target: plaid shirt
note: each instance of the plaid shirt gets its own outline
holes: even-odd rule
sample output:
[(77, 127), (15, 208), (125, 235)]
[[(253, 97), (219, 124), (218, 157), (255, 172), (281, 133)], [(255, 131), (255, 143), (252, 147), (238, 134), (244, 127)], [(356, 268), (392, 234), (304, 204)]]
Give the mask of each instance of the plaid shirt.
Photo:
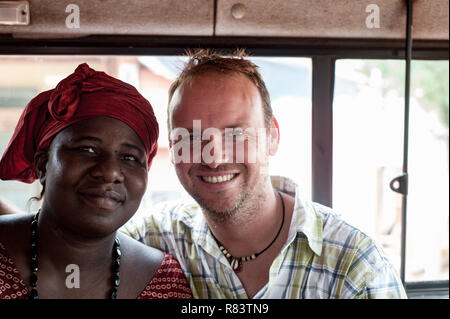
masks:
[[(393, 267), (380, 248), (371, 238), (345, 222), (329, 208), (315, 203), (302, 201), (299, 197), (294, 183), (286, 178), (272, 177), (273, 186), (283, 192), (295, 196), (295, 206), (287, 242), (270, 267), (269, 281), (253, 298), (406, 298), (406, 293)], [(155, 211), (142, 218), (134, 218), (121, 229), (143, 243), (156, 247), (168, 252), (177, 258), (189, 281), (194, 298), (248, 298), (243, 286), (213, 238), (199, 206), (194, 203), (180, 203), (168, 202), (157, 206)]]

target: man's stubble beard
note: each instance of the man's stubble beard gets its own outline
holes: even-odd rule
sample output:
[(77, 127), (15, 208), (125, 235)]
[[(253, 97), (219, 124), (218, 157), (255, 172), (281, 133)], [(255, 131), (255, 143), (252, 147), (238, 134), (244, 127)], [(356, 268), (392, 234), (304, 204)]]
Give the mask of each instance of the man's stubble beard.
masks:
[(205, 216), (211, 220), (216, 224), (228, 224), (239, 225), (243, 223), (248, 223), (257, 217), (261, 206), (266, 197), (263, 187), (269, 176), (265, 176), (256, 187), (251, 187), (246, 183), (240, 186), (239, 197), (237, 201), (228, 209), (221, 210), (211, 207), (207, 202), (203, 200), (199, 194), (194, 191), (191, 195), (197, 202), (200, 206)]

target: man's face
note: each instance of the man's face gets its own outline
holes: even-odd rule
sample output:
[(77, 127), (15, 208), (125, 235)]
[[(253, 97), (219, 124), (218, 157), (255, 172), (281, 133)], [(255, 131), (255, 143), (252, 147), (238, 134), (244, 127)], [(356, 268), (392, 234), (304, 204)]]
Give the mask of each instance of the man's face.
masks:
[[(204, 209), (215, 217), (221, 219), (233, 216), (236, 211), (256, 205), (261, 190), (268, 177), (267, 168), (268, 160), (268, 154), (274, 155), (278, 143), (277, 136), (265, 140), (267, 132), (274, 132), (274, 130), (267, 130), (264, 123), (264, 115), (261, 97), (257, 88), (245, 75), (221, 75), (213, 73), (197, 77), (190, 83), (176, 90), (170, 103), (171, 117), (171, 129), (186, 128), (193, 136), (191, 140), (199, 142), (202, 158), (195, 163), (194, 159), (199, 153), (192, 155), (195, 149), (191, 141), (191, 157), (187, 162), (175, 163), (176, 172), (180, 181), (186, 190)], [(201, 125), (201, 137), (195, 129), (194, 121), (201, 121), (196, 123)], [(205, 134), (211, 131), (217, 134)], [(230, 143), (233, 151), (229, 152)], [(175, 141), (171, 141), (173, 149)]]

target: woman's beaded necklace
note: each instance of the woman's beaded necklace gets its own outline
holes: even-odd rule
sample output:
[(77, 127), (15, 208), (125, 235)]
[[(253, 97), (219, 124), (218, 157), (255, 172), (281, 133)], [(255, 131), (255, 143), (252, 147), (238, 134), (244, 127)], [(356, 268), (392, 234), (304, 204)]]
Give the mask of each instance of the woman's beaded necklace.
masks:
[[(38, 299), (38, 292), (37, 290), (38, 278), (37, 274), (39, 269), (38, 258), (38, 235), (37, 231), (38, 221), (40, 211), (33, 217), (31, 224), (31, 236), (30, 241), (31, 245), (30, 254), (31, 254), (30, 267), (31, 274), (30, 279), (30, 286), (31, 288), (29, 294), (29, 299)], [(120, 244), (118, 237), (116, 237), (114, 242), (112, 254), (113, 259), (112, 268), (113, 273), (112, 284), (112, 289), (110, 293), (110, 299), (116, 299), (117, 295), (117, 291), (120, 283), (120, 261), (121, 257)]]

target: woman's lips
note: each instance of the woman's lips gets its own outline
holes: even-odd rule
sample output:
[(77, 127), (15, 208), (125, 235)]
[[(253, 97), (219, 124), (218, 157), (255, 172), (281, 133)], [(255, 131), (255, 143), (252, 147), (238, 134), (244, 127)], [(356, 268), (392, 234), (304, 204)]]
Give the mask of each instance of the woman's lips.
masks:
[(86, 204), (91, 207), (96, 208), (108, 210), (114, 210), (121, 206), (124, 201), (124, 197), (119, 193), (115, 191), (110, 190), (92, 189), (87, 189), (85, 190), (79, 191), (80, 196)]

